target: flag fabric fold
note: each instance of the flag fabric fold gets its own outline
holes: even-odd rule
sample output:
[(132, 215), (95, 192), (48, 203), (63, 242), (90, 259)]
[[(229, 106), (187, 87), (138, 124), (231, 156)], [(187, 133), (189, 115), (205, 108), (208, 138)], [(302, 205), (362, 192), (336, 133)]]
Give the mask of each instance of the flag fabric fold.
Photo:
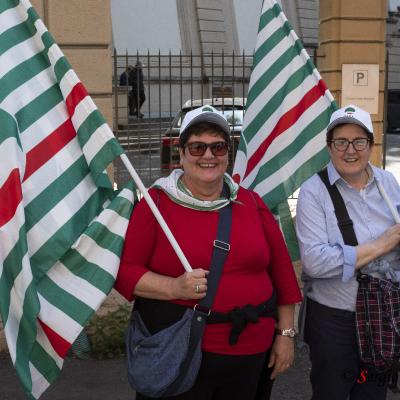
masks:
[(276, 0), (264, 0), (262, 8), (244, 119), (243, 130), (236, 157), (233, 173), (234, 180), (242, 186), (256, 191), (279, 220), (293, 260), (298, 258), (298, 251), (288, 206), (287, 199), (299, 187), (301, 183), (323, 167), (328, 161), (325, 139), (326, 130), (331, 113), (337, 108), (334, 100), (299, 39), (291, 27)]
[(10, 354), (27, 398), (37, 399), (59, 374), (67, 351), (90, 317), (98, 308), (113, 286), (118, 267), (125, 234), (135, 198), (133, 187), (127, 187), (116, 196), (105, 168), (123, 152), (114, 135), (63, 54), (29, 2), (25, 0), (2, 0), (0, 6), (0, 266), (0, 313)]

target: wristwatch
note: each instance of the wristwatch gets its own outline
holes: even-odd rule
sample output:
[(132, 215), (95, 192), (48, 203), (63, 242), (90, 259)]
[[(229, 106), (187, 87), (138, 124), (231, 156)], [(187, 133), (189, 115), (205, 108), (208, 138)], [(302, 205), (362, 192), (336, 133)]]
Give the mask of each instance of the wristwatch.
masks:
[(287, 336), (291, 338), (294, 338), (297, 334), (294, 328), (284, 329), (280, 329), (276, 328), (275, 331), (276, 334), (284, 336)]

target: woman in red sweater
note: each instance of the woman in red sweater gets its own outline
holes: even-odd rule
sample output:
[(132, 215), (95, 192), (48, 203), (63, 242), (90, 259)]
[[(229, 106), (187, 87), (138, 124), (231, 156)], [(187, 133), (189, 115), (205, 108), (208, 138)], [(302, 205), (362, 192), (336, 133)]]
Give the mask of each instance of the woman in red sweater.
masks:
[[(235, 309), (250, 305), (250, 312), (235, 323), (211, 323), (206, 325), (202, 345), (203, 355), (201, 367), (194, 387), (184, 394), (168, 398), (183, 400), (268, 399), (274, 378), (292, 365), (294, 355), (294, 303), (301, 301), (301, 295), (293, 269), (281, 232), (272, 215), (258, 195), (240, 187), (225, 173), (228, 163), (228, 152), (230, 144), (230, 128), (224, 116), (209, 105), (187, 113), (180, 129), (180, 153), (183, 170), (174, 170), (169, 177), (158, 179), (149, 192), (193, 268), (193, 272), (184, 272), (183, 267), (145, 201), (141, 201), (134, 210), (128, 229), (120, 268), (115, 288), (129, 300), (136, 299), (135, 304), (150, 331), (156, 332), (179, 319), (186, 307), (192, 307), (206, 295), (208, 271), (216, 235), (219, 209), (232, 202), (232, 223), (229, 254), (225, 262), (212, 309), (213, 313), (228, 313)], [(277, 297), (277, 322), (273, 317), (260, 315), (254, 319), (251, 310), (270, 299), (274, 290)], [(149, 398), (137, 393), (137, 400)]]

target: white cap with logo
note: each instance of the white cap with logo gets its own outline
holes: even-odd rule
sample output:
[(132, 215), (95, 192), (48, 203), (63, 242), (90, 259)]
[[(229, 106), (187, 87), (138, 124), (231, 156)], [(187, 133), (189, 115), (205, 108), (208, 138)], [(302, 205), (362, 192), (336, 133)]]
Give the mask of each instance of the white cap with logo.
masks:
[(191, 126), (201, 123), (207, 123), (215, 125), (224, 133), (224, 137), (228, 142), (230, 139), (230, 128), (228, 123), (224, 115), (212, 106), (208, 105), (205, 105), (188, 112), (185, 116), (183, 120), (182, 124), (180, 128), (180, 138), (182, 138)]
[(348, 105), (337, 110), (331, 115), (330, 122), (327, 128), (327, 132), (331, 131), (337, 126), (343, 124), (354, 124), (358, 125), (364, 129), (369, 133), (373, 135), (373, 127), (371, 117), (369, 113), (362, 109), (354, 105)]

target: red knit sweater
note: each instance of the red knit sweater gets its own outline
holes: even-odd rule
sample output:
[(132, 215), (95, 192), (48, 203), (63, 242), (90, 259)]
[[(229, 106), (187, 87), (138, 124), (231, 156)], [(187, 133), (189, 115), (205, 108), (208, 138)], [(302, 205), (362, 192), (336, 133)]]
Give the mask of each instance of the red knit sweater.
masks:
[[(279, 305), (292, 304), (301, 301), (301, 295), (290, 259), (281, 233), (272, 215), (259, 197), (255, 193), (256, 203), (248, 190), (240, 188), (237, 200), (233, 205), (231, 239), (231, 249), (224, 266), (214, 303), (213, 311), (224, 312), (249, 304), (257, 305), (270, 298), (273, 286), (277, 293)], [(135, 208), (128, 227), (124, 249), (115, 287), (128, 300), (134, 299), (133, 291), (137, 282), (148, 270), (165, 275), (177, 277), (183, 273), (184, 269), (145, 201), (143, 199)], [(192, 267), (208, 269), (210, 262), (217, 228), (218, 212), (198, 211), (183, 207), (171, 201), (165, 193), (151, 189), (150, 193)], [(238, 355), (254, 354), (265, 351), (271, 346), (274, 330), (274, 319), (262, 317), (258, 323), (250, 323), (241, 334), (237, 343), (231, 346), (228, 342), (231, 323), (206, 325), (203, 341), (203, 350), (216, 353)], [(193, 306), (196, 302), (177, 300), (176, 303)]]

